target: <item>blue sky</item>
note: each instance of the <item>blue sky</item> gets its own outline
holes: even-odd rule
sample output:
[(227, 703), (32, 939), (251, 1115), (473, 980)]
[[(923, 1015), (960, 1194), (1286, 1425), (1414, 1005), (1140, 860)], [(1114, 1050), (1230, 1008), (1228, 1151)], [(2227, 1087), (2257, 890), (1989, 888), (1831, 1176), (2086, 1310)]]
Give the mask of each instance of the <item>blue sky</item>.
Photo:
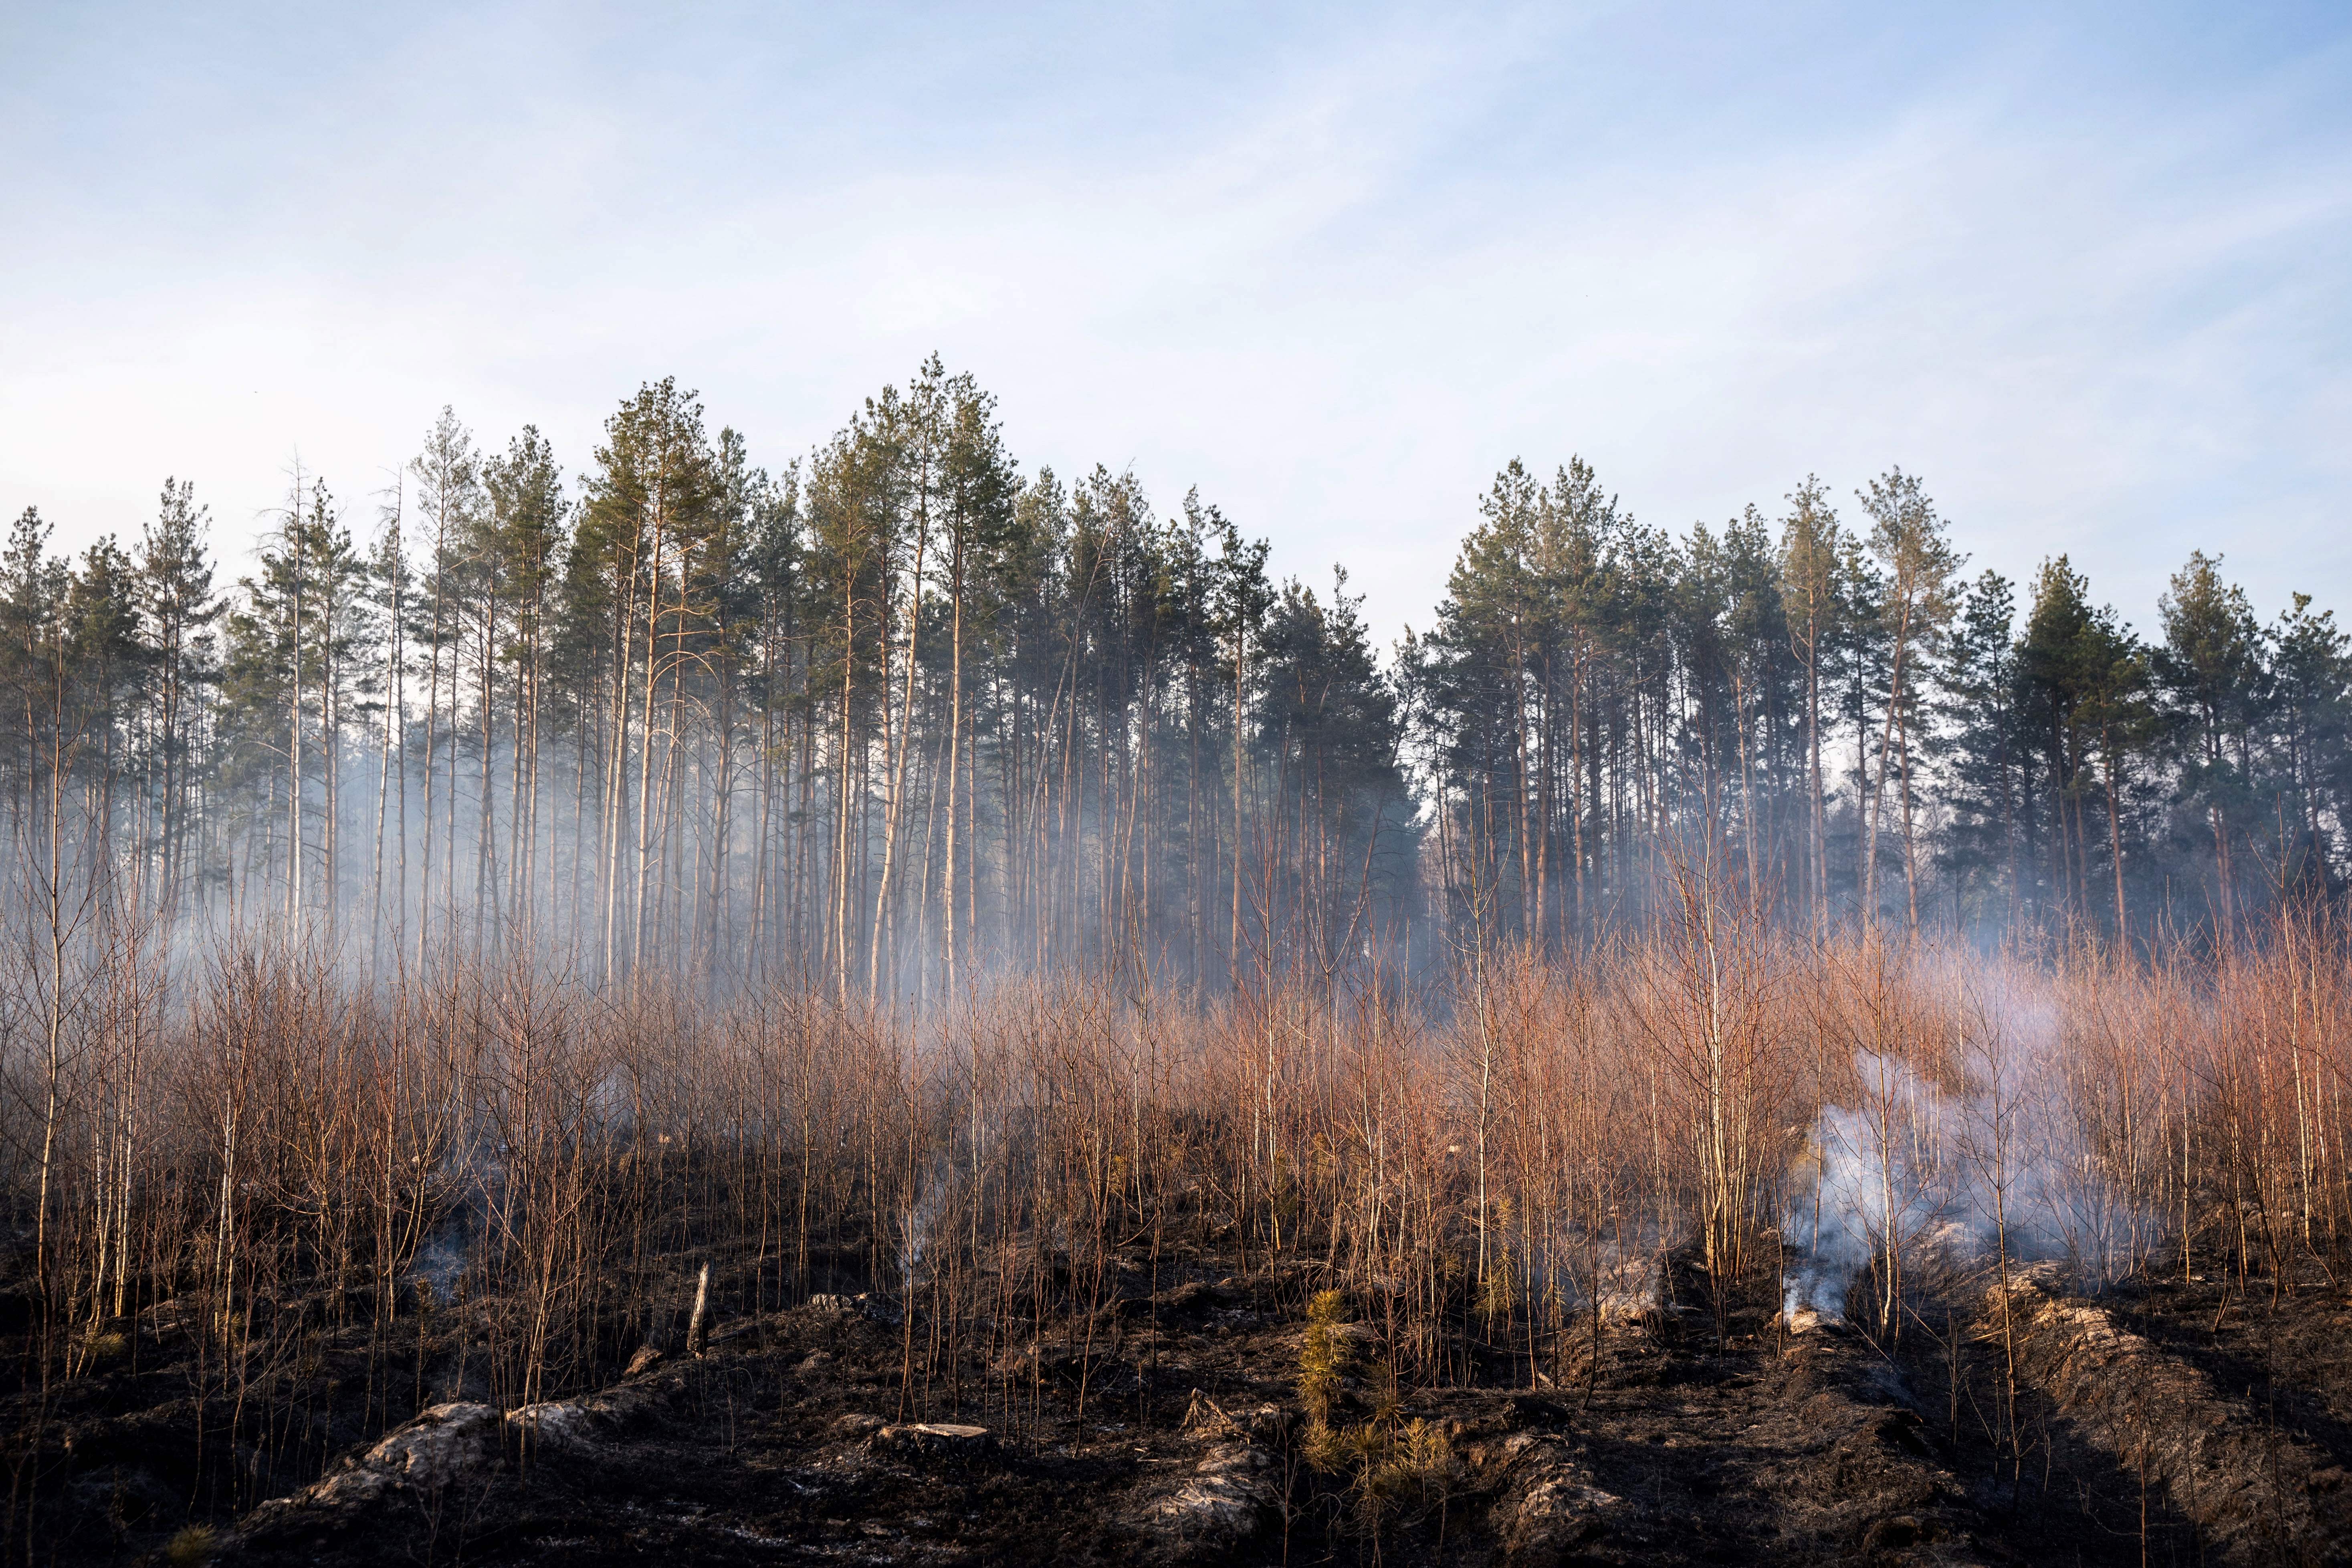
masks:
[(1810, 471), (1846, 495), (1891, 462), (1921, 472), (1975, 562), (2019, 575), (2062, 550), (2137, 625), (2191, 547), (2220, 550), (2267, 616), (2298, 588), (2352, 615), (2352, 13), (2342, 6), (751, 7), (122, 7), (0, 8), (0, 510), (37, 503), (66, 545), (139, 529), (166, 473), (194, 479), (224, 544), (242, 544), (297, 450), (351, 503), (354, 522), (446, 401), (493, 444), (535, 421), (576, 469), (611, 407), (643, 379), (674, 374), (780, 466), (933, 349), (998, 393), (1013, 452), (1064, 471), (1132, 466), (1164, 511), (1193, 484), (1313, 582), (1344, 559), (1382, 636), (1425, 624), (1484, 485), (1514, 455), (1545, 470), (1580, 452), (1643, 521), (1679, 529), (1780, 499)]

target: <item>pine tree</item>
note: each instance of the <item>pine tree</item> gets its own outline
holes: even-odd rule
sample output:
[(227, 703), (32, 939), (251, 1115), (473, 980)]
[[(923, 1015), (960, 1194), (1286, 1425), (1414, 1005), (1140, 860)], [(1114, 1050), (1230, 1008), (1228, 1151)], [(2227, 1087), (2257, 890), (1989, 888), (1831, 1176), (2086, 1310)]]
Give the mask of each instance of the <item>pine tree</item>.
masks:
[[(468, 536), (482, 508), (479, 462), (471, 434), (445, 405), (407, 473), (415, 479), (420, 527), (412, 559), (421, 563), (421, 580), (412, 604), (416, 619), (407, 633), (412, 659), (420, 642), (425, 655), (421, 773), (423, 815), (414, 962), (420, 972), (425, 963), (427, 931), (437, 926), (450, 941), (457, 910), (455, 894), (458, 645), (466, 627), (459, 613), (462, 542)], [(430, 917), (435, 900), (436, 837), (440, 849), (439, 885), (442, 909), (437, 921)], [(442, 695), (446, 669), (449, 692), (445, 720)]]
[(2211, 842), (2218, 918), (2226, 931), (2235, 926), (2238, 892), (2233, 852), (2236, 840), (2255, 815), (2256, 737), (2268, 695), (2261, 629), (2242, 590), (2222, 582), (2219, 558), (2196, 552), (2172, 580), (2158, 606), (2165, 639), (2154, 660), (2174, 727), (2181, 804), (2201, 814)]
[(2021, 880), (2021, 685), (2013, 632), (2015, 611), (2012, 585), (2000, 574), (1987, 570), (1966, 589), (1937, 671), (1939, 756), (1945, 779), (1944, 805), (1948, 813), (1940, 865), (1963, 921), (1991, 918), (2014, 922), (2022, 911), (2024, 894)]
[(1918, 868), (1912, 757), (1914, 734), (1919, 717), (1919, 667), (1931, 659), (1952, 611), (1948, 584), (1965, 558), (1948, 543), (1947, 524), (1937, 513), (1919, 479), (1896, 468), (1874, 481), (1858, 496), (1872, 524), (1867, 544), (1884, 576), (1878, 616), (1887, 640), (1885, 723), (1879, 744), (1880, 771), (1871, 796), (1865, 850), (1864, 907), (1866, 918), (1876, 913), (1875, 873), (1888, 752), (1892, 751), (1896, 770), (1909, 930), (1918, 928)]
[(211, 627), (224, 608), (213, 593), (214, 568), (206, 554), (207, 510), (194, 503), (192, 481), (165, 479), (156, 518), (143, 531), (139, 552), (137, 594), (145, 642), (153, 654), (152, 791), (155, 805), (156, 909), (168, 919), (181, 912), (186, 894), (190, 831), (195, 807), (195, 775), (202, 744), (205, 690), (214, 677), (216, 653)]
[(1825, 488), (1811, 475), (1787, 498), (1791, 510), (1783, 521), (1780, 549), (1781, 594), (1792, 650), (1801, 666), (1809, 813), (1807, 902), (1817, 939), (1825, 934), (1829, 910), (1827, 845), (1827, 784), (1823, 763), (1824, 679), (1833, 658), (1843, 600), (1837, 588), (1845, 542)]
[(2271, 634), (2273, 715), (2281, 750), (2280, 772), (2294, 804), (2295, 840), (2285, 851), (2282, 877), (2285, 885), (2308, 897), (2333, 898), (2342, 883), (2335, 868), (2341, 846), (2336, 842), (2352, 814), (2352, 639), (2337, 627), (2333, 612), (2313, 613), (2311, 595), (2298, 593)]

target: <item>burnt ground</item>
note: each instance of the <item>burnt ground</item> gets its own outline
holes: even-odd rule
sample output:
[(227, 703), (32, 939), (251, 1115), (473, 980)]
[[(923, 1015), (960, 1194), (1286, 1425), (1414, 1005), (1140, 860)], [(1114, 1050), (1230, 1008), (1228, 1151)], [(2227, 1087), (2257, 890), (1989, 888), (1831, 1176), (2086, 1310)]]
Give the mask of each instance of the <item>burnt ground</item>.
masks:
[(2312, 1279), (2290, 1296), (2260, 1277), (2245, 1282), (2227, 1274), (2181, 1280), (2177, 1272), (2169, 1279), (2128, 1284), (2109, 1293), (2105, 1304), (2120, 1321), (2168, 1352), (2201, 1370), (2221, 1394), (2237, 1401), (2258, 1426), (2306, 1443), (2334, 1457), (2352, 1456), (2352, 1296), (2325, 1279)]
[[(1022, 1356), (902, 1393), (909, 1326), (887, 1300), (849, 1297), (719, 1321), (702, 1355), (688, 1354), (677, 1328), (597, 1392), (504, 1416), (477, 1396), (448, 1345), (415, 1372), (426, 1412), (378, 1438), (356, 1426), (357, 1339), (321, 1341), (300, 1373), (309, 1398), (267, 1415), (196, 1416), (189, 1369), (195, 1343), (165, 1309), (142, 1319), (136, 1345), (51, 1392), (37, 1443), (28, 1440), (30, 1390), (12, 1396), (12, 1531), (28, 1563), (2127, 1563), (2342, 1560), (2340, 1463), (2352, 1446), (2352, 1307), (2324, 1283), (2277, 1298), (2221, 1280), (2150, 1280), (2050, 1315), (2019, 1387), (2012, 1442), (2000, 1319), (1983, 1301), (1916, 1314), (1898, 1344), (1840, 1324), (1791, 1333), (1767, 1303), (1713, 1303), (1686, 1267), (1656, 1312), (1571, 1331), (1531, 1387), (1525, 1358), (1465, 1342), (1479, 1386), (1384, 1389), (1367, 1327), (1331, 1418), (1344, 1443), (1319, 1448), (1302, 1412), (1296, 1377), (1311, 1274), (1233, 1276), (1204, 1261), (1189, 1271), (1129, 1269), (1123, 1298)], [(2160, 1417), (2191, 1434), (2178, 1466), (2082, 1390), (2111, 1381), (2169, 1389)], [(2246, 1525), (2284, 1507), (2313, 1521), (2292, 1539)], [(219, 1502), (229, 1472), (268, 1500), (239, 1512)], [(2220, 1506), (2213, 1466), (2227, 1463), (2242, 1497)]]

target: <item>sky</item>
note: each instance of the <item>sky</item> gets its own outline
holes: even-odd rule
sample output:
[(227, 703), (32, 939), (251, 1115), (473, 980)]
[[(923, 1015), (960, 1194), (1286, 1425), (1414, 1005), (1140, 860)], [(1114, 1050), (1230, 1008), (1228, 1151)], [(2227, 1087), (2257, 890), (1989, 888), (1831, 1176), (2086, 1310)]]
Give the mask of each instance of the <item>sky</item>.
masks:
[(1164, 514), (1193, 486), (1315, 585), (1343, 562), (1380, 637), (1427, 625), (1482, 492), (1515, 456), (1545, 473), (1580, 454), (1641, 521), (1679, 531), (1758, 505), (1770, 518), (1810, 472), (1846, 498), (1891, 464), (1922, 475), (1975, 569), (2023, 577), (2061, 552), (2140, 627), (2191, 549), (2218, 552), (2267, 618), (2296, 590), (2352, 612), (2352, 6), (2156, 4), (2126, 5), (0, 5), (0, 513), (37, 505), (63, 549), (140, 531), (167, 475), (192, 480), (232, 559), (278, 500), (296, 458), (342, 497), (356, 533), (445, 403), (493, 447), (536, 423), (572, 471), (590, 464), (603, 419), (643, 381), (674, 375), (778, 468), (934, 351), (997, 395), (1009, 447), (1028, 467), (1132, 468)]

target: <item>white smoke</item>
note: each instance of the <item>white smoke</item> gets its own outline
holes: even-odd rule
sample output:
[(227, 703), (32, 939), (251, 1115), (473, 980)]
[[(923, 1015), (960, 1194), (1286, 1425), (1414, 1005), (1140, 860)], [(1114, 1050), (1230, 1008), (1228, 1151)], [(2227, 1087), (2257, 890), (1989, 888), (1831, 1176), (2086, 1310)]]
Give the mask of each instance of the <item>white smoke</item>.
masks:
[[(1782, 1229), (1794, 1255), (1783, 1279), (1783, 1315), (1843, 1319), (1849, 1293), (1874, 1263), (1978, 1266), (2004, 1256), (2011, 1262), (2059, 1260), (2083, 1287), (2097, 1289), (2129, 1270), (2153, 1227), (2088, 1137), (2076, 1102), (2080, 1088), (2063, 1069), (2056, 1017), (2049, 1004), (1971, 989), (1971, 1025), (1956, 1062), (1967, 1091), (1954, 1094), (1891, 1054), (1856, 1053), (1854, 1103), (1824, 1107), (1809, 1135), (1801, 1179), (1791, 1185)], [(1872, 1281), (1884, 1293), (1889, 1269)]]
[(1807, 1310), (1832, 1321), (1843, 1318), (1845, 1299), (1853, 1280), (1877, 1257), (1951, 1227), (1956, 1208), (1949, 1110), (1944, 1097), (1898, 1059), (1865, 1051), (1855, 1061), (1859, 1104), (1824, 1109), (1811, 1133), (1807, 1162), (1814, 1179), (1795, 1192), (1782, 1229), (1799, 1256), (1784, 1279), (1784, 1313), (1792, 1320)]
[(466, 1215), (449, 1217), (431, 1232), (416, 1250), (410, 1267), (410, 1277), (421, 1298), (430, 1304), (446, 1305), (455, 1300), (457, 1284), (473, 1260), (473, 1247)]

